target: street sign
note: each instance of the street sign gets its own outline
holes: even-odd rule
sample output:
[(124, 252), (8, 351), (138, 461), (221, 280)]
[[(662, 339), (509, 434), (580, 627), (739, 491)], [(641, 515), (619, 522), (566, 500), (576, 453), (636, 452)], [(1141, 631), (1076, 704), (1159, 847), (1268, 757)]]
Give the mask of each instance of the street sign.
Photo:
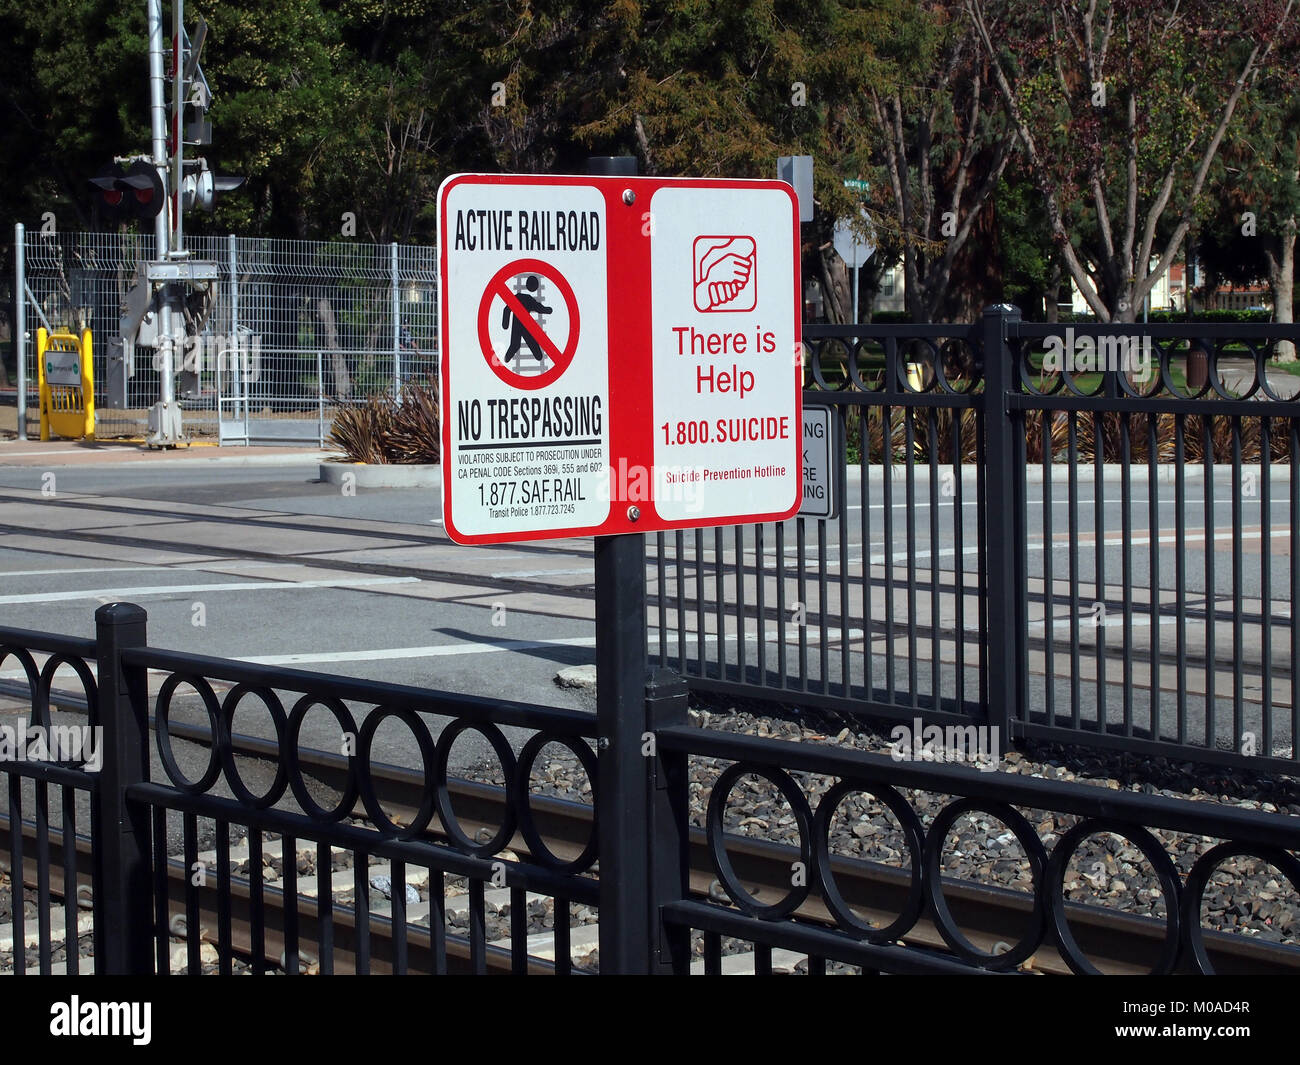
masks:
[(783, 519), (797, 511), (800, 495), (801, 382), (797, 203), (790, 186), (774, 181), (706, 180), (595, 176), (455, 175), (438, 193), (444, 522), (456, 543), (484, 543), (635, 532)]
[(841, 464), (836, 462), (838, 436), (833, 409), (827, 407), (804, 407), (802, 414), (802, 500), (799, 512), (801, 516), (828, 519), (838, 515), (840, 488), (838, 474)]
[(799, 205), (799, 217), (801, 222), (813, 221), (814, 215), (814, 161), (812, 155), (778, 156), (777, 179), (787, 183), (795, 190)]
[[(848, 220), (841, 219), (833, 228), (833, 244), (836, 251), (851, 270), (863, 266), (875, 251), (875, 243), (868, 237), (859, 236)], [(861, 219), (867, 220), (868, 216), (865, 210), (860, 210)]]

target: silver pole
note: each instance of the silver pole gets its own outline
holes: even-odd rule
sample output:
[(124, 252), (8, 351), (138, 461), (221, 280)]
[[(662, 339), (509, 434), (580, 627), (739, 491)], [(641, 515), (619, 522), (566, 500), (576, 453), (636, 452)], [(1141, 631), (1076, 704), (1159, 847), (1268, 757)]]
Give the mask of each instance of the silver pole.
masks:
[[(162, 11), (161, 0), (147, 0), (149, 55), (150, 106), (152, 161), (158, 169), (165, 191), (168, 187), (166, 140), (166, 116)], [(156, 250), (158, 260), (168, 258), (169, 232), (168, 204), (164, 204), (164, 209), (155, 217)]]
[(394, 241), (391, 245), (391, 264), (390, 268), (391, 282), (391, 298), (393, 325), (394, 392), (394, 399), (399, 398), (401, 386), (400, 363), (400, 296), (398, 266), (398, 245)]
[(853, 299), (852, 319), (852, 323), (856, 325), (859, 321), (859, 305), (858, 301), (859, 291), (859, 285), (860, 265), (855, 265), (853, 272), (852, 299)]
[(171, 244), (172, 250), (178, 257), (184, 255), (183, 218), (181, 191), (183, 172), (184, 127), (183, 94), (185, 83), (183, 75), (184, 59), (182, 43), (184, 38), (184, 0), (172, 0), (175, 48), (174, 55), (175, 67), (173, 83), (173, 114), (175, 118), (174, 134), (175, 138), (172, 180), (172, 201), (175, 205), (174, 228), (174, 237)]
[[(164, 190), (168, 189), (168, 163), (166, 143), (166, 103), (164, 77), (164, 46), (162, 0), (147, 0), (152, 161), (158, 169)], [(160, 381), (160, 397), (154, 411), (156, 422), (150, 444), (173, 444), (177, 441), (171, 427), (174, 407), (173, 374), (174, 340), (172, 329), (171, 286), (166, 284), (160, 308), (156, 363)], [(172, 205), (165, 191), (163, 208), (155, 219), (156, 252), (158, 261), (170, 259), (169, 238), (169, 213)]]
[(26, 407), (27, 393), (25, 360), (26, 350), (26, 293), (25, 270), (25, 226), (18, 222), (15, 226), (15, 303), (14, 346), (16, 354), (17, 390), (17, 438), (21, 441), (27, 439), (26, 422)]
[(236, 238), (233, 233), (228, 235), (228, 267), (230, 283), (231, 303), (231, 330), (238, 347), (239, 307), (239, 292), (237, 272), (237, 261)]
[[(234, 354), (233, 367), (233, 379), (237, 392), (234, 392), (232, 398), (236, 397), (244, 391), (244, 383), (247, 373), (246, 355), (242, 349), (239, 330), (239, 292), (236, 241), (234, 233), (228, 235), (228, 267), (231, 303), (231, 336)], [(233, 411), (236, 418), (242, 417), (237, 397)], [(220, 423), (221, 394), (218, 390), (218, 410)], [(244, 441), (247, 446), (247, 433)]]

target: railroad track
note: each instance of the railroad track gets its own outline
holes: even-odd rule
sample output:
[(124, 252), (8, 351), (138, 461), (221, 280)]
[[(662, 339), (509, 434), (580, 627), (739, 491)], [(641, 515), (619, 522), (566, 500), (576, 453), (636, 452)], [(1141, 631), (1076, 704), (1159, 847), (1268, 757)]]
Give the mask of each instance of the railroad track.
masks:
[[(314, 842), (295, 847), (296, 916), (284, 904), (282, 843), (275, 837), (261, 842), (262, 876), (248, 876), (249, 840), (230, 847), (230, 968), (348, 972), (436, 971), (518, 971), (511, 955), (512, 933), (505, 921), (520, 904), (530, 909), (528, 972), (580, 971), (598, 958), (599, 927), (594, 915), (573, 904), (557, 937), (553, 899), (508, 888), (496, 889), (408, 866), (396, 878), (387, 862), (374, 862), (358, 877), (349, 851), (333, 847), (327, 858)], [(1141, 974), (1160, 952), (1164, 923), (1097, 907), (1067, 905), (1075, 940), (1103, 972)], [(974, 947), (992, 954), (1019, 940), (1032, 905), (1025, 894), (956, 878), (944, 880), (949, 909)], [(185, 926), (188, 866), (178, 854), (167, 865), (172, 969), (217, 959), (220, 895), (213, 875), (197, 886), (197, 936)], [(892, 922), (903, 905), (911, 878), (906, 870), (840, 856), (832, 862), (841, 891), (862, 918), (881, 926)], [(760, 903), (775, 902), (786, 894), (795, 848), (762, 840), (728, 838), (728, 852), (737, 875)], [(1283, 975), (1300, 973), (1300, 952), (1228, 933), (1206, 932), (1209, 959), (1221, 974)], [(535, 795), (530, 804), (539, 832), (556, 858), (569, 861), (583, 851), (591, 832), (591, 810), (585, 804)], [(504, 794), (493, 786), (456, 779), (448, 783), (462, 831), (471, 838), (494, 835), (504, 816)], [(420, 803), (424, 775), (399, 768), (375, 766), (374, 774), (388, 816), (398, 822), (413, 817)], [(689, 841), (691, 895), (725, 903), (713, 871), (703, 830), (692, 828)], [(341, 788), (348, 761), (344, 756), (304, 751), (299, 757), (305, 773), (327, 787)], [(906, 945), (946, 953), (947, 947), (935, 926), (923, 918), (903, 940)], [(61, 835), (50, 831), (50, 896), (65, 901)], [(1021, 968), (1046, 975), (1069, 973), (1064, 960), (1046, 944)], [(240, 757), (273, 760), (277, 749), (273, 741), (237, 735), (232, 744)], [(88, 840), (77, 838), (77, 902), (86, 907), (90, 882)], [(754, 954), (743, 945), (733, 943), (723, 957), (723, 972), (754, 972)], [(810, 897), (796, 916), (829, 927), (833, 918), (818, 899)], [(23, 884), (34, 890), (38, 884), (34, 845), (24, 848)], [(793, 971), (805, 960), (803, 955), (772, 951), (773, 971)], [(297, 960), (284, 956), (290, 919), (303, 946)], [(65, 906), (51, 905), (50, 938), (63, 935)], [(173, 737), (204, 742), (206, 730), (172, 724)], [(313, 953), (327, 923), (332, 967)], [(11, 925), (0, 926), (0, 954), (13, 947)], [(527, 844), (518, 835), (509, 846), (516, 856), (527, 857)], [(426, 836), (432, 842), (446, 842), (436, 818)], [(322, 892), (321, 867), (330, 862), (328, 902)], [(474, 938), (463, 927), (476, 916), (485, 925)], [(216, 865), (215, 850), (197, 855), (207, 869)], [(36, 946), (35, 919), (27, 927), (28, 946)], [(406, 901), (397, 906), (375, 894), (398, 895)], [(35, 841), (35, 824), (24, 822), (24, 835)], [(358, 925), (357, 893), (366, 894)], [(7, 818), (0, 818), (0, 833), (9, 833)], [(418, 889), (418, 900), (407, 895), (407, 885)], [(88, 922), (82, 917), (77, 925), (84, 936)], [(378, 891), (387, 877), (391, 891)], [(82, 957), (82, 972), (94, 964)], [(366, 816), (359, 802), (354, 814)]]

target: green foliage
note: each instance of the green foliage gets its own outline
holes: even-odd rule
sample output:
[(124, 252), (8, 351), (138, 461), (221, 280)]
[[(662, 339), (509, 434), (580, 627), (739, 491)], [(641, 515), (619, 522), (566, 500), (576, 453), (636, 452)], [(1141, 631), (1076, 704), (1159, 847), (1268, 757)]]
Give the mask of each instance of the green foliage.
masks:
[[(843, 187), (844, 178), (865, 179), (878, 250), (863, 279), (866, 289), (909, 243), (922, 276), (943, 252), (936, 216), (954, 185), (974, 93), (993, 99), (988, 59), (953, 48), (973, 27), (969, 6), (957, 0), (916, 5), (903, 0), (621, 0), (601, 5), (555, 0), (484, 4), (463, 0), (191, 0), (187, 19), (210, 24), (203, 65), (213, 91), (214, 144), (200, 151), (218, 172), (247, 175), (246, 187), (219, 197), (216, 215), (188, 214), (187, 230), (332, 240), (433, 242), (437, 184), (455, 171), (578, 172), (590, 154), (635, 154), (644, 173), (770, 177), (778, 154), (813, 154), (818, 220), (804, 229), (806, 273), (821, 273), (832, 223), (855, 216), (863, 194)], [(1056, 53), (1047, 6), (1028, 0), (983, 0), (1061, 199), (1069, 238), (1112, 297), (1124, 281), (1101, 249), (1101, 223), (1087, 183), (1099, 173), (1112, 226), (1124, 214), (1126, 101), (1137, 100), (1140, 220), (1171, 161), (1182, 160), (1169, 205), (1157, 220), (1156, 248), (1185, 212), (1205, 239), (1206, 259), (1240, 266), (1252, 250), (1231, 237), (1244, 208), (1258, 211), (1261, 235), (1276, 234), (1298, 207), (1295, 85), (1281, 41), (1245, 99), (1203, 196), (1187, 200), (1187, 173), (1252, 33), (1271, 40), (1277, 12), (1264, 0), (1226, 6), (1195, 0), (1170, 21), (1167, 2), (1104, 0), (1098, 10), (1115, 12), (1104, 109), (1092, 106), (1078, 53)], [(0, 189), (0, 225), (38, 224), (52, 210), (61, 229), (98, 228), (87, 178), (112, 157), (149, 149), (144, 0), (64, 0), (46, 5), (0, 0), (0, 145), (9, 178)], [(952, 272), (951, 286), (986, 302), (991, 281), (1001, 285), (1001, 297), (1034, 308), (1062, 258), (1049, 239), (1042, 187), (1014, 158)], [(918, 203), (928, 185), (935, 211), (902, 212), (886, 166), (886, 137), (873, 101), (897, 100), (909, 157), (902, 196)], [(966, 191), (981, 177), (1007, 117), (996, 107), (986, 111)], [(0, 245), (1, 286), (9, 281), (7, 236)], [(924, 175), (913, 150), (923, 142), (930, 162)], [(342, 233), (344, 214), (355, 215), (355, 237)], [(339, 328), (364, 330), (365, 324), (340, 315)]]
[(1215, 198), (1205, 178), (1221, 147), (1224, 125), (1240, 124), (1238, 87), (1250, 100), (1270, 81), (1294, 80), (1297, 56), (1295, 15), (1266, 0), (1225, 5), (1203, 0), (1177, 4), (1166, 0), (1106, 0), (1092, 4), (1043, 4), (1033, 0), (992, 0), (971, 10), (987, 10), (990, 56), (1014, 87), (1005, 94), (1024, 123), (1023, 145), (1063, 255), (1082, 291), (1114, 319), (1130, 320), (1153, 282), (1148, 257), (1162, 256), (1166, 268), (1190, 224), (1214, 212)]
[[(1147, 321), (1151, 323), (1178, 324), (1193, 322), (1238, 324), (1251, 323), (1267, 324), (1273, 320), (1272, 313), (1267, 310), (1222, 309), (1218, 310), (1205, 310), (1189, 313), (1182, 311), (1153, 310), (1148, 313)], [(1096, 322), (1095, 316), (1079, 313), (1063, 312), (1060, 319), (1061, 324)]]
[(52, 4), (34, 4), (17, 0), (0, 0), (0, 139), (0, 157), (5, 159), (6, 181), (0, 185), (0, 219), (9, 229), (16, 220), (38, 227), (45, 212), (53, 212), (58, 227), (65, 229), (88, 228), (92, 222), (88, 178), (116, 152), (147, 147), (148, 127), (144, 4), (109, 0), (65, 0)]

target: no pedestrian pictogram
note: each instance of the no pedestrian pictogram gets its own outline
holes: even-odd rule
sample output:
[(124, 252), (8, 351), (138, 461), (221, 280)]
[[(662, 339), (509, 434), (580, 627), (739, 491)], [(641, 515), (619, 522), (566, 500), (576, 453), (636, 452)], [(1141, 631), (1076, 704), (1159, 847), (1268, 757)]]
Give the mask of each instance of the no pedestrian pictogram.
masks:
[(511, 387), (529, 390), (541, 389), (557, 380), (571, 364), (579, 340), (579, 308), (572, 286), (553, 265), (531, 257), (510, 262), (493, 275), (481, 297), (478, 313), (478, 335), (483, 354), (496, 376)]

